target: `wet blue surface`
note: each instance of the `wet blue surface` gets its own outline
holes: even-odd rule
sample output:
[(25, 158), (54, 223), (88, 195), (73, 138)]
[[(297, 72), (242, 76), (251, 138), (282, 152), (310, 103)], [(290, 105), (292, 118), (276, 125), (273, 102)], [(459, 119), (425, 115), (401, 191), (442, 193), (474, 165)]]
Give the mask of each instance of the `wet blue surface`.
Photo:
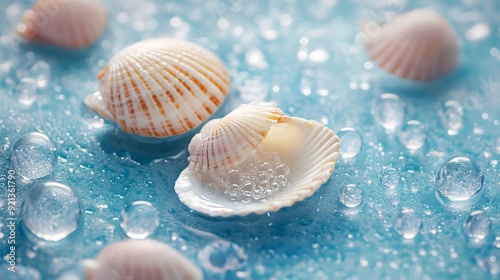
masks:
[[(16, 260), (19, 279), (36, 279), (33, 269), (38, 270), (43, 279), (55, 279), (68, 271), (73, 271), (81, 259), (94, 257), (106, 244), (128, 238), (120, 226), (122, 209), (136, 200), (149, 201), (159, 212), (160, 224), (149, 238), (160, 240), (179, 250), (204, 270), (207, 279), (267, 278), (278, 279), (436, 278), (487, 279), (500, 277), (500, 158), (500, 6), (498, 1), (375, 1), (271, 1), (128, 1), (106, 0), (111, 22), (101, 40), (92, 48), (82, 51), (66, 51), (47, 46), (22, 42), (13, 35), (14, 27), (31, 1), (0, 1), (0, 136), (2, 143), (0, 155), (0, 254), (9, 254), (8, 181), (16, 183), (15, 215), (19, 214), (24, 195), (35, 185), (47, 181), (56, 181), (71, 187), (81, 201), (83, 217), (77, 230), (59, 242), (44, 241), (27, 231), (20, 220), (16, 220)], [(125, 46), (138, 40), (158, 36), (171, 36), (188, 39), (212, 50), (223, 59), (231, 73), (232, 87), (230, 94), (216, 116), (222, 116), (240, 104), (263, 99), (277, 102), (286, 114), (317, 120), (336, 131), (349, 127), (361, 134), (362, 146), (358, 155), (359, 136), (341, 144), (350, 154), (340, 159), (330, 180), (311, 197), (289, 208), (265, 215), (223, 219), (209, 218), (191, 211), (178, 200), (173, 188), (176, 177), (187, 165), (187, 146), (190, 136), (174, 142), (151, 144), (137, 142), (118, 130), (113, 124), (101, 119), (83, 105), (83, 98), (98, 89), (96, 75), (111, 56)], [(419, 7), (432, 7), (451, 22), (460, 39), (461, 57), (459, 69), (445, 78), (427, 84), (416, 84), (393, 77), (371, 63), (359, 40), (358, 24), (363, 19), (389, 19), (395, 15)], [(467, 203), (451, 203), (436, 194), (436, 176), (441, 165), (453, 156), (468, 156), (482, 167), (484, 178), (483, 189)], [(27, 181), (13, 173), (9, 181), (10, 153), (17, 139), (28, 132), (42, 132), (55, 146), (55, 162), (49, 176)], [(414, 151), (407, 148), (413, 129), (388, 133), (377, 116), (377, 99), (385, 93), (395, 94), (404, 108), (391, 116), (403, 125), (411, 120), (420, 122), (425, 139), (422, 148), (413, 142)], [(338, 192), (347, 185), (353, 185), (362, 191), (362, 204), (351, 208), (341, 205)], [(474, 240), (472, 232), (484, 233), (484, 217), (463, 229), (468, 216), (475, 210), (483, 210), (492, 222), (491, 229), (483, 240)], [(458, 117), (459, 129), (450, 135), (449, 115), (443, 115), (443, 106), (451, 99), (463, 111), (463, 118)], [(393, 189), (384, 187), (380, 176), (389, 166), (400, 174), (400, 182)], [(0, 264), (0, 279), (16, 279), (7, 270), (8, 262)], [(483, 227), (474, 231), (469, 227)], [(420, 219), (421, 227), (414, 225)]]

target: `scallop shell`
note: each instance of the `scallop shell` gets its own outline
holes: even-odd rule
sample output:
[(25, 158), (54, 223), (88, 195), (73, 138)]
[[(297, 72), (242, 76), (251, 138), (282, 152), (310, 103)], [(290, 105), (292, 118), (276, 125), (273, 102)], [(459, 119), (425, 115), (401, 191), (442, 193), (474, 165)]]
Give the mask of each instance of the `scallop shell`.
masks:
[[(244, 216), (252, 213), (261, 214), (278, 210), (284, 207), (288, 207), (312, 195), (322, 184), (326, 182), (333, 172), (339, 155), (340, 145), (339, 139), (334, 132), (317, 122), (293, 117), (283, 116), (276, 124), (269, 129), (265, 138), (257, 148), (259, 150), (278, 153), (285, 163), (289, 166), (292, 173), (287, 186), (276, 193), (269, 199), (257, 200), (247, 203), (236, 200), (231, 200), (227, 195), (204, 182), (202, 172), (196, 170), (193, 165), (188, 166), (180, 175), (175, 184), (175, 190), (182, 202), (192, 209), (210, 216), (220, 216), (225, 217), (237, 215)], [(219, 129), (217, 124), (212, 131)]]
[(229, 75), (221, 60), (214, 54), (201, 46), (182, 40), (170, 38), (155, 38), (136, 43), (126, 48), (113, 57), (98, 75), (100, 82), (100, 91), (85, 97), (85, 104), (105, 118), (117, 123), (124, 131), (146, 137), (155, 137), (159, 138), (182, 134), (196, 127), (210, 117), (222, 104), (229, 90)]
[(21, 22), (17, 27), (17, 32), (23, 37), (29, 40), (39, 41), (62, 47), (75, 49), (87, 47), (95, 43), (104, 31), (108, 21), (106, 9), (100, 1), (96, 0), (38, 0), (31, 9), (26, 12)]
[(163, 243), (151, 240), (125, 240), (109, 245), (101, 251), (95, 260), (87, 260), (82, 263), (84, 267), (87, 280), (131, 279), (165, 280), (166, 279), (189, 280), (202, 279), (202, 272), (189, 260), (177, 251), (169, 246)]
[[(283, 113), (275, 104), (266, 102), (255, 102), (250, 104), (241, 106), (237, 108), (216, 123), (212, 123), (213, 127), (201, 141), (190, 155), (190, 164), (195, 171), (211, 171), (220, 170), (232, 166), (237, 165), (244, 161), (249, 155), (253, 153), (265, 138), (272, 126), (283, 118)], [(206, 131), (205, 128), (201, 134)]]
[(418, 9), (405, 14), (397, 16), (388, 24), (381, 26), (374, 22), (363, 23), (362, 30), (366, 38), (365, 43), (366, 50), (370, 56), (380, 67), (393, 74), (403, 78), (418, 81), (427, 81), (441, 77), (451, 72), (458, 66), (458, 39), (451, 25), (443, 18), (432, 10)]

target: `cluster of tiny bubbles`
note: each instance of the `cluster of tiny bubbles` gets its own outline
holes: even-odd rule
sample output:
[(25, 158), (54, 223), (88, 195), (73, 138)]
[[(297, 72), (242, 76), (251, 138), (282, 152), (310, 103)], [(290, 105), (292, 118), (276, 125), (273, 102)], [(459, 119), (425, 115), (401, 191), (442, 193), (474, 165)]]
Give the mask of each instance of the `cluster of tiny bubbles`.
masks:
[(406, 147), (411, 150), (417, 150), (421, 148), (425, 143), (427, 136), (426, 132), (425, 132), (424, 128), (420, 122), (415, 120), (411, 120), (404, 125), (399, 133), (399, 139), (402, 144)]
[(218, 175), (218, 181), (224, 188), (224, 193), (230, 196), (234, 200), (238, 200), (244, 203), (249, 203), (255, 200), (267, 199), (280, 190), (287, 186), (291, 173), (288, 165), (281, 163), (279, 156), (275, 153), (266, 153), (258, 151), (256, 155), (248, 157), (240, 166), (221, 171)]
[(359, 132), (353, 128), (343, 128), (338, 132), (338, 136), (341, 142), (341, 147), (340, 156), (344, 159), (353, 159), (359, 154), (361, 150), (363, 145), (363, 141), (361, 136)]
[(481, 166), (468, 157), (453, 157), (446, 161), (440, 168), (436, 179), (437, 189), (438, 193), (448, 200), (453, 201), (465, 201), (470, 199), (473, 197), (482, 189), (484, 176)]
[(53, 166), (55, 159), (55, 149), (54, 145), (48, 137), (41, 133), (36, 132), (30, 133), (24, 135), (17, 140), (14, 145), (10, 155), (11, 165), (23, 182), (29, 182), (33, 180), (45, 177), (52, 173)]
[(381, 174), (380, 180), (382, 185), (386, 188), (389, 189), (393, 189), (397, 188), (400, 184), (401, 180), (401, 176), (397, 170), (391, 167), (388, 167), (384, 168)]
[(42, 278), (40, 272), (36, 269), (32, 267), (16, 264), (15, 269), (15, 273), (8, 269), (11, 268), (4, 265), (0, 266), (0, 279), (4, 280), (41, 280)]
[(492, 226), (492, 222), (488, 214), (482, 210), (478, 210), (471, 213), (464, 223), (464, 230), (467, 235), (471, 238), (481, 240), (485, 239), (488, 235), (490, 231)]
[(347, 207), (352, 208), (357, 206), (361, 204), (363, 198), (361, 189), (357, 188), (354, 184), (349, 184), (345, 186), (344, 186), (339, 190), (338, 195), (338, 199), (341, 204)]
[(402, 236), (406, 239), (413, 239), (417, 235), (420, 230), (422, 224), (421, 219), (415, 212), (413, 209), (404, 209), (398, 216), (395, 222), (394, 228), (398, 234)]
[(159, 214), (155, 206), (153, 206), (150, 202), (144, 201), (135, 201), (124, 208), (121, 214), (121, 222), (120, 224), (127, 236), (133, 239), (142, 239), (146, 238), (154, 232), (158, 226), (160, 222)]
[(403, 123), (406, 115), (406, 105), (397, 95), (390, 93), (386, 93), (376, 98), (372, 104), (371, 112), (377, 124), (381, 125), (385, 129), (387, 133), (391, 133), (398, 129)]
[(49, 241), (58, 241), (65, 238), (77, 229), (81, 219), (81, 207), (80, 200), (71, 188), (63, 184), (55, 182), (46, 182), (35, 186), (31, 189), (25, 198), (22, 206), (21, 217), (24, 226), (32, 233), (39, 238)]
[(198, 258), (202, 265), (202, 266), (211, 271), (217, 273), (225, 273), (229, 271), (235, 271), (241, 268), (246, 265), (248, 257), (243, 248), (231, 242), (223, 240), (217, 240), (210, 243), (203, 248), (198, 254)]
[(464, 110), (461, 104), (454, 100), (449, 100), (443, 104), (439, 112), (440, 120), (442, 125), (446, 130), (449, 135), (457, 135), (464, 126)]

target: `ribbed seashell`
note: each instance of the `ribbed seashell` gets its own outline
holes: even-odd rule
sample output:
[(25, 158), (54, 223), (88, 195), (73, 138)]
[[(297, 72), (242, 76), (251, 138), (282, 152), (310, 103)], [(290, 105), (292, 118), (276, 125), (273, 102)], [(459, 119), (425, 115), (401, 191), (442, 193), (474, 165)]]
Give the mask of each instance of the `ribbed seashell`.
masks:
[(34, 40), (62, 47), (75, 49), (87, 47), (95, 43), (104, 31), (107, 24), (108, 19), (106, 10), (103, 4), (98, 0), (38, 0), (31, 9), (26, 12), (21, 22), (17, 27), (17, 32), (23, 37), (29, 40)]
[[(190, 155), (190, 163), (193, 169), (199, 171), (212, 171), (219, 170), (242, 163), (247, 157), (253, 153), (265, 138), (272, 126), (273, 126), (283, 118), (283, 113), (275, 104), (267, 102), (256, 102), (246, 105), (241, 105), (216, 123), (213, 123), (209, 126), (213, 126), (208, 133), (203, 128), (201, 134), (203, 139)], [(208, 134), (205, 137), (203, 131)]]
[[(336, 134), (328, 128), (317, 122), (293, 117), (281, 116), (267, 132), (264, 138), (255, 149), (259, 151), (277, 153), (286, 165), (290, 166), (291, 174), (287, 186), (273, 194), (269, 199), (256, 200), (249, 203), (232, 199), (215, 187), (207, 183), (205, 174), (217, 174), (212, 171), (206, 172), (196, 170), (192, 164), (182, 171), (175, 183), (175, 190), (182, 202), (190, 208), (210, 216), (220, 216), (225, 217), (237, 215), (244, 216), (252, 213), (261, 214), (278, 210), (284, 207), (288, 207), (312, 195), (322, 184), (326, 182), (333, 172), (339, 155), (340, 147), (340, 141)], [(227, 122), (231, 114), (208, 125), (212, 127), (211, 132), (218, 131), (217, 134), (225, 134), (223, 122)], [(265, 103), (254, 103), (246, 106), (252, 108), (264, 107), (260, 112), (265, 112), (273, 107)], [(197, 142), (199, 148), (205, 142), (195, 136), (190, 146), (190, 154)], [(199, 135), (205, 139), (213, 133), (208, 133), (203, 128)], [(253, 123), (253, 115), (247, 119), (239, 121)], [(236, 111), (246, 107), (239, 107), (233, 113), (237, 116), (242, 113)], [(237, 153), (237, 144), (230, 149)], [(213, 139), (211, 147), (218, 147)], [(247, 134), (255, 134), (250, 129)], [(219, 147), (211, 151), (221, 150)], [(212, 153), (213, 157), (218, 153)]]
[(178, 280), (195, 280), (203, 278), (201, 270), (196, 267), (191, 261), (174, 249), (163, 243), (151, 240), (126, 240), (109, 245), (101, 251), (95, 260), (84, 260), (83, 265), (85, 270), (86, 280), (134, 279), (141, 280), (163, 280), (167, 279)]
[(100, 91), (85, 97), (85, 104), (105, 118), (117, 123), (124, 131), (146, 137), (155, 137), (159, 138), (182, 134), (196, 127), (210, 117), (222, 104), (229, 90), (229, 75), (223, 63), (215, 54), (203, 47), (187, 41), (170, 38), (156, 38), (139, 42), (127, 47), (113, 57), (98, 75), (100, 82)]
[(451, 72), (458, 66), (458, 39), (451, 25), (443, 18), (435, 12), (425, 9), (418, 9), (398, 16), (387, 24), (382, 26), (374, 22), (369, 22), (362, 24), (362, 30), (365, 36), (365, 46), (369, 55), (380, 67), (393, 74), (403, 78), (418, 81), (426, 81), (439, 78)]

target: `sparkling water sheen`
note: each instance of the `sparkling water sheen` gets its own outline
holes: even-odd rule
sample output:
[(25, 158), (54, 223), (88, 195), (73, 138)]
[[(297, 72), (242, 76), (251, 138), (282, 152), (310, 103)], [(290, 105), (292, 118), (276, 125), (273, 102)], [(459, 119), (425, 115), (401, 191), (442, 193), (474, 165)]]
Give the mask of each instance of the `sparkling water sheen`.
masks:
[(475, 162), (471, 159), (466, 157), (453, 157), (444, 163), (439, 170), (436, 180), (437, 188), (438, 192), (447, 199), (451, 201), (464, 201), (469, 199), (476, 195), (481, 189), (483, 185), (483, 171), (480, 165)]

